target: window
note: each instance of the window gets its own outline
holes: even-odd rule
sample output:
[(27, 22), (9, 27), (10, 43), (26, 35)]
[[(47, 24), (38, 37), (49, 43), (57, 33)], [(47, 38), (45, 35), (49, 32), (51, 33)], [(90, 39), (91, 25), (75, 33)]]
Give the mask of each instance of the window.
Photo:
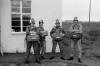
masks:
[(31, 0), (11, 0), (11, 12), (12, 10), (11, 19), (11, 24), (12, 32), (25, 32), (26, 30), (26, 28), (29, 24), (31, 17)]

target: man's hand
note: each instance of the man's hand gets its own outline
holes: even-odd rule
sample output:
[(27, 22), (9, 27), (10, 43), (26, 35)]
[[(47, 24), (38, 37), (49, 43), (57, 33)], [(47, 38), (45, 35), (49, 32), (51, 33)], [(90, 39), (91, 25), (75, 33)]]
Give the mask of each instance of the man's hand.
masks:
[(62, 34), (62, 36), (65, 36), (65, 34)]
[(55, 35), (51, 34), (51, 38), (54, 38), (54, 36)]
[(41, 31), (41, 36), (44, 36), (42, 37), (47, 36), (48, 36), (48, 32), (46, 31)]

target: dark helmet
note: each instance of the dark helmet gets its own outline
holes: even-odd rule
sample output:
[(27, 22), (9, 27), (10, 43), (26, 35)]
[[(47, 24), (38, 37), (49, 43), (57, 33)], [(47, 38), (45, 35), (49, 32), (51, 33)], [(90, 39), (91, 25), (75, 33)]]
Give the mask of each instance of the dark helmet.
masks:
[(39, 23), (40, 25), (40, 23), (44, 23), (43, 20), (40, 20)]
[(56, 19), (56, 24), (60, 24), (59, 19)]
[(35, 24), (35, 21), (33, 17), (31, 20), (31, 24)]
[(78, 21), (78, 17), (74, 17), (74, 20), (72, 21)]

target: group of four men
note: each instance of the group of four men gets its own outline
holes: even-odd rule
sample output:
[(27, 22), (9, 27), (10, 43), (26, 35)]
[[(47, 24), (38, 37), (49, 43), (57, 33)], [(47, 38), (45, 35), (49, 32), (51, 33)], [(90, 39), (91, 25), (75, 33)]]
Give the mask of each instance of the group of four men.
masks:
[[(25, 62), (28, 62), (29, 54), (30, 54), (31, 46), (33, 46), (34, 51), (35, 61), (38, 63), (40, 63), (40, 59), (44, 59), (44, 57), (45, 59), (44, 54), (46, 50), (46, 41), (45, 39), (48, 34), (47, 31), (45, 31), (43, 27), (43, 22), (44, 24), (43, 20), (40, 20), (39, 23), (39, 27), (36, 27), (35, 25), (35, 21), (32, 17), (30, 25), (27, 27), (26, 32), (26, 41), (27, 43), (26, 56)], [(72, 51), (71, 56), (68, 60), (72, 60), (74, 59), (73, 55), (74, 57), (74, 52), (73, 54), (74, 49), (74, 45), (77, 45), (79, 50), (79, 52), (78, 61), (81, 62), (81, 39), (79, 38), (82, 33), (82, 25), (78, 23), (78, 20), (76, 16), (73, 21), (73, 23), (70, 28), (69, 30), (72, 35), (70, 39), (71, 39), (71, 47)], [(53, 44), (52, 49), (52, 53), (55, 54), (55, 52), (57, 44), (59, 45), (61, 57), (60, 58), (64, 60), (65, 60), (65, 59), (62, 54), (63, 54), (63, 40), (66, 34), (66, 32), (60, 25), (60, 23), (58, 19), (57, 19), (55, 24), (57, 25), (51, 29), (53, 30), (50, 31), (50, 35), (52, 39)], [(75, 33), (78, 34), (80, 36), (78, 37), (79, 39), (76, 41), (72, 40), (74, 39), (73, 36), (77, 37), (77, 35), (76, 36), (74, 35)], [(51, 57), (49, 58), (52, 59), (55, 57), (53, 56)]]

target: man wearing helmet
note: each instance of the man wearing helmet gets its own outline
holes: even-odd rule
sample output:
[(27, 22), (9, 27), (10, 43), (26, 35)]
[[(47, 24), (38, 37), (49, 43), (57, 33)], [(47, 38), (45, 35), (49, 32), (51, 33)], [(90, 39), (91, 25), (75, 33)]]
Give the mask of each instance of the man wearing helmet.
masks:
[[(63, 51), (63, 42), (62, 41), (65, 34), (65, 33), (64, 29), (60, 26), (60, 23), (58, 19), (56, 19), (56, 24), (55, 22), (56, 26), (53, 28), (52, 29), (50, 33), (50, 35), (52, 39), (53, 44), (52, 49), (52, 53), (55, 54), (55, 52), (57, 44), (58, 44), (60, 49), (60, 53), (62, 56)], [(61, 57), (60, 58), (64, 60), (64, 59), (61, 55)], [(51, 59), (55, 58), (54, 57), (54, 56), (50, 58)]]
[(39, 36), (39, 31), (35, 25), (35, 21), (32, 17), (30, 25), (27, 27), (26, 32), (26, 38), (27, 46), (26, 53), (26, 57), (25, 61), (27, 64), (29, 56), (31, 48), (31, 46), (33, 46), (35, 59), (35, 62), (40, 63), (40, 59), (39, 58), (40, 54), (40, 50), (39, 47), (40, 49)]
[(82, 31), (82, 26), (83, 25), (79, 24), (78, 19), (77, 17), (74, 17), (73, 23), (70, 27), (70, 31), (69, 29), (71, 36), (70, 34), (71, 42), (71, 47), (72, 51), (71, 56), (68, 60), (73, 60), (74, 59), (73, 55), (74, 57), (74, 50), (77, 50), (75, 49), (77, 45), (78, 49), (77, 47), (78, 51), (78, 62), (82, 62), (81, 59), (82, 52), (81, 45)]
[(44, 24), (43, 20), (40, 20), (39, 23), (39, 27), (38, 28), (40, 32), (40, 47), (41, 51), (40, 49), (41, 53), (41, 59), (45, 59), (44, 55), (46, 51), (46, 39), (45, 39), (48, 34), (45, 32), (43, 25)]

